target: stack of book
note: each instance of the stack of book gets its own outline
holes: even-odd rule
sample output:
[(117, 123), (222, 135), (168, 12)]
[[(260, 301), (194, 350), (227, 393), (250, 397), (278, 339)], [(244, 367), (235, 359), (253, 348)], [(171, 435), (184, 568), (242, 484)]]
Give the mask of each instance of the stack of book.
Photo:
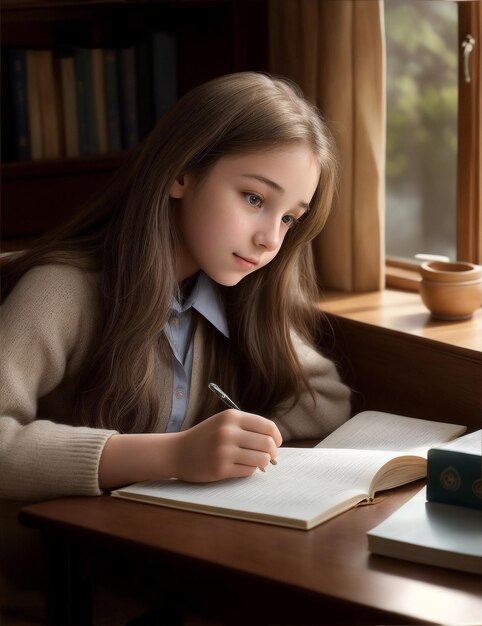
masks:
[(429, 450), (427, 456), (427, 486), (386, 520), (368, 533), (368, 546), (370, 551), (377, 554), (474, 573), (482, 574), (482, 429), (446, 443), (438, 445)]
[(59, 47), (55, 49), (6, 48), (2, 57), (2, 144), (2, 160), (7, 161), (68, 157), (112, 152), (133, 147), (177, 99), (177, 57), (175, 36), (165, 32), (156, 32), (146, 39), (128, 47), (116, 48)]

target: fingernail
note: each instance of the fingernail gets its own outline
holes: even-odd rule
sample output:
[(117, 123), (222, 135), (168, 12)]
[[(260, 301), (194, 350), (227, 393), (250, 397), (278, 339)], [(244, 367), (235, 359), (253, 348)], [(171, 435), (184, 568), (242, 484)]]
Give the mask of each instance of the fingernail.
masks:
[(263, 472), (267, 472), (266, 471), (263, 467), (258, 467), (259, 470)]
[(277, 465), (277, 459), (273, 458), (271, 458), (270, 461), (271, 464), (276, 465)]

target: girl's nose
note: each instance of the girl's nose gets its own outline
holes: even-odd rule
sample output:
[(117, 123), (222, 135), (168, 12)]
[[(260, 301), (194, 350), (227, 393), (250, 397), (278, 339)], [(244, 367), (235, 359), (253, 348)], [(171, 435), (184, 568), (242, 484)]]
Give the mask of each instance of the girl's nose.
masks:
[(281, 232), (279, 219), (275, 220), (265, 220), (260, 224), (258, 226), (253, 238), (256, 245), (263, 248), (267, 251), (272, 251), (278, 248), (281, 242)]

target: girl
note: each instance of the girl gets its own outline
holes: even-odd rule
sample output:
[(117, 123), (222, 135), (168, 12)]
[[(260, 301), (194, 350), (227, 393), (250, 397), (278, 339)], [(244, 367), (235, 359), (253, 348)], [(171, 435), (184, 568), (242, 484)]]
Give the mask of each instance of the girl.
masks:
[[(255, 73), (241, 73), (215, 79), (185, 95), (147, 137), (132, 163), (121, 171), (107, 192), (67, 225), (26, 252), (7, 256), (3, 263), (2, 356), (0, 367), (0, 498), (31, 500), (71, 495), (94, 495), (133, 481), (169, 477), (192, 481), (211, 481), (249, 475), (275, 458), (282, 439), (323, 437), (349, 417), (349, 393), (332, 362), (316, 351), (314, 339), (319, 324), (310, 243), (325, 224), (335, 189), (335, 161), (330, 136), (316, 109), (287, 81)], [(211, 380), (220, 385), (244, 410), (226, 409), (206, 387)]]

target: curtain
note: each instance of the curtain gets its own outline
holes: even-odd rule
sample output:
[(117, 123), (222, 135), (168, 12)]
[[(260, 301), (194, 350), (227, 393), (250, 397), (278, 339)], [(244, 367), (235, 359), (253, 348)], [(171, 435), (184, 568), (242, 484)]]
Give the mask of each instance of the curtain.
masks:
[(383, 0), (269, 0), (270, 42), (270, 72), (289, 77), (299, 84), (308, 98), (319, 107), (335, 138), (340, 164), (339, 190), (332, 213), (323, 231), (314, 243), (314, 256), (321, 288), (349, 291), (372, 291), (381, 289), (384, 284), (384, 234), (385, 92), (385, 62)]

